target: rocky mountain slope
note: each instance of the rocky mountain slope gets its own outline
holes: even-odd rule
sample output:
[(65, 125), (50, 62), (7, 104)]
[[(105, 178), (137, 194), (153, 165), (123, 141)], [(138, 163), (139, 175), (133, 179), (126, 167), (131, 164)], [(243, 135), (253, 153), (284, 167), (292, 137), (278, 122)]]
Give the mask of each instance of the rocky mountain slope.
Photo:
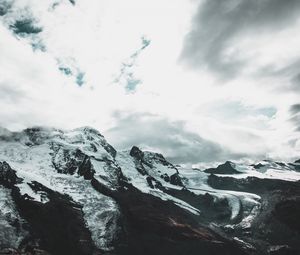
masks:
[(117, 152), (97, 130), (87, 127), (66, 131), (50, 128), (35, 127), (18, 132), (11, 132), (4, 129), (0, 129), (0, 254), (205, 254), (300, 254), (300, 162), (288, 163), (266, 161), (256, 162), (252, 165), (242, 165), (227, 162), (214, 168), (203, 170), (182, 168), (169, 162), (160, 154), (141, 150), (135, 146), (129, 151)]

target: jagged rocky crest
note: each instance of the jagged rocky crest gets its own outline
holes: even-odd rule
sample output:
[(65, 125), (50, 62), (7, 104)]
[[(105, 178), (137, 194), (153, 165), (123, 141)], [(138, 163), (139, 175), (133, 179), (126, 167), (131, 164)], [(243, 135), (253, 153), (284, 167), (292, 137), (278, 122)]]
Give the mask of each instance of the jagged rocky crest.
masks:
[(116, 151), (97, 130), (87, 127), (66, 131), (51, 128), (35, 127), (19, 132), (11, 132), (5, 129), (0, 129), (0, 254), (205, 254), (299, 254), (300, 226), (299, 218), (300, 196), (300, 162), (289, 163), (266, 161), (256, 162), (252, 165), (241, 165), (228, 161), (214, 168), (199, 170), (185, 168), (173, 165), (162, 154), (144, 151), (134, 145), (130, 151)]

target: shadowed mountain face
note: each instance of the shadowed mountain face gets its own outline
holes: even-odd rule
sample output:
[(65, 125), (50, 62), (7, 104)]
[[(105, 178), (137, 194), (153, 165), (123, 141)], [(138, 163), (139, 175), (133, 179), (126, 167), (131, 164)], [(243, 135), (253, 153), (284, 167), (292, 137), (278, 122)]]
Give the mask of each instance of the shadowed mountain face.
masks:
[(223, 164), (220, 165), (216, 168), (212, 168), (208, 169), (205, 170), (206, 173), (219, 174), (236, 174), (240, 173), (235, 168), (235, 164), (229, 161), (228, 161)]
[(203, 171), (175, 166), (160, 154), (146, 151), (134, 146), (130, 151), (116, 151), (97, 130), (87, 127), (67, 131), (38, 127), (25, 130), (17, 133), (6, 131), (0, 134), (0, 254), (179, 254), (234, 254), (299, 254), (300, 227), (299, 222), (300, 184), (299, 162), (287, 164), (282, 162), (261, 161), (249, 166), (236, 164), (229, 162)]

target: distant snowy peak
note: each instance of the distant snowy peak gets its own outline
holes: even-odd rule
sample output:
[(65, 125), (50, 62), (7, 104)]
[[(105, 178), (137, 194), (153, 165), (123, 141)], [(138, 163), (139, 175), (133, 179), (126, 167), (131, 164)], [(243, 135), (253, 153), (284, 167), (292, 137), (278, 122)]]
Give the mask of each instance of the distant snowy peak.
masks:
[(250, 165), (244, 164), (235, 163), (228, 161), (220, 165), (215, 168), (210, 168), (205, 170), (203, 172), (218, 175), (222, 175), (223, 177), (230, 176), (234, 178), (240, 178), (254, 177), (264, 179), (276, 179), (290, 181), (296, 181), (300, 180), (300, 165), (296, 163), (277, 162), (269, 160), (262, 160)]

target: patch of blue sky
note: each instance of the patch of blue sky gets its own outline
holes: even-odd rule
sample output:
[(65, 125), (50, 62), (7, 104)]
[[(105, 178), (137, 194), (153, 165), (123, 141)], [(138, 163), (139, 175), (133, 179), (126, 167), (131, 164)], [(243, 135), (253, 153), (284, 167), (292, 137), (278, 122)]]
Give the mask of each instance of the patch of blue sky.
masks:
[(82, 86), (84, 83), (84, 79), (85, 73), (81, 72), (79, 72), (76, 77), (76, 84), (77, 82), (78, 86)]
[(132, 54), (130, 56), (128, 60), (122, 63), (120, 70), (120, 74), (118, 75), (114, 81), (116, 83), (120, 83), (124, 85), (126, 91), (131, 93), (135, 91), (138, 85), (142, 83), (143, 82), (139, 79), (135, 77), (133, 69), (139, 56), (142, 52), (144, 50), (150, 45), (151, 41), (144, 36), (142, 37), (141, 38), (141, 42), (142, 46)]

